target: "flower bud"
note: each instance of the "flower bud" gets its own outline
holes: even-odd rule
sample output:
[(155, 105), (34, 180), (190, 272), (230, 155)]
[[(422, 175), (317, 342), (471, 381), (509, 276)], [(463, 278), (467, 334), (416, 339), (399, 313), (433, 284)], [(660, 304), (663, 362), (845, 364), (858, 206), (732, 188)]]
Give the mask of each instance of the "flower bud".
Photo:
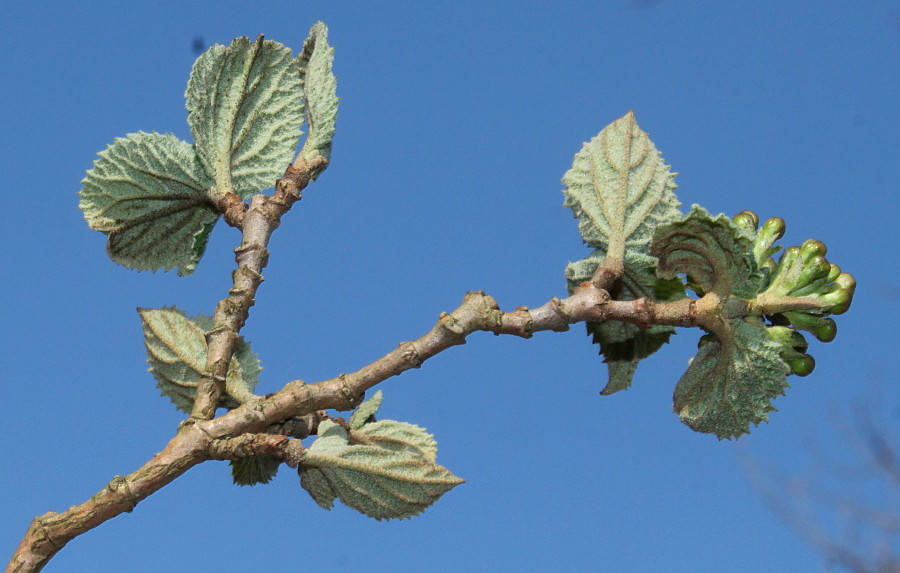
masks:
[(742, 229), (752, 233), (756, 231), (759, 222), (759, 218), (753, 211), (745, 210), (735, 215), (732, 220)]
[(819, 300), (824, 304), (828, 312), (835, 315), (842, 314), (848, 310), (852, 301), (852, 292), (845, 289), (839, 289), (820, 296), (819, 295)]
[(800, 256), (804, 263), (808, 263), (816, 256), (824, 257), (827, 252), (827, 248), (825, 244), (818, 240), (814, 239), (809, 239), (804, 242), (800, 249)]
[[(816, 255), (809, 260), (799, 274), (794, 289), (798, 289), (811, 284), (813, 282), (827, 277), (831, 269), (831, 265), (824, 257)], [(823, 282), (821, 286), (825, 286)]]
[(764, 224), (761, 233), (766, 235), (768, 237), (773, 237), (772, 242), (782, 238), (785, 232), (786, 225), (783, 219), (779, 217), (774, 217), (767, 220)]
[(792, 371), (792, 373), (802, 377), (806, 376), (812, 373), (815, 367), (815, 360), (808, 354), (801, 357), (787, 362)]
[(833, 341), (837, 333), (836, 322), (830, 318), (824, 318), (824, 324), (811, 331), (818, 340), (825, 343)]
[(832, 263), (830, 270), (826, 278), (826, 283), (831, 283), (835, 281), (839, 275), (840, 275), (841, 271), (840, 267)]
[(856, 281), (854, 277), (849, 273), (840, 273), (838, 277), (834, 281), (835, 285), (842, 289), (849, 291), (851, 294), (855, 292), (856, 285)]

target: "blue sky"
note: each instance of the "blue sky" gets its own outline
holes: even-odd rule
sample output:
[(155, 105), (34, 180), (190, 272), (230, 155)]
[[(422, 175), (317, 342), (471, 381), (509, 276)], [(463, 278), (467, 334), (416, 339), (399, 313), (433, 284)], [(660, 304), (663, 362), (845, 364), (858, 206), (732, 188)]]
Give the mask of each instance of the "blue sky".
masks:
[[(900, 5), (887, 1), (712, 2), (611, 0), (598, 2), (426, 2), (6, 3), (0, 28), (1, 165), (8, 202), (2, 230), (7, 274), (2, 322), (4, 411), (0, 474), (0, 555), (10, 556), (33, 516), (84, 501), (116, 475), (131, 473), (165, 445), (182, 418), (147, 373), (137, 307), (177, 305), (191, 314), (210, 313), (229, 287), (237, 232), (220, 224), (195, 275), (135, 273), (108, 260), (102, 234), (88, 230), (76, 205), (80, 181), (98, 153), (115, 138), (142, 129), (190, 138), (183, 98), (196, 38), (221, 43), (261, 33), (299, 50), (312, 22), (328, 23), (341, 103), (332, 167), (306, 194), (273, 237), (269, 267), (245, 333), (263, 362), (261, 391), (270, 393), (292, 378), (317, 381), (355, 370), (430, 329), (440, 312), (454, 310), (467, 290), (485, 289), (507, 310), (565, 295), (564, 267), (588, 254), (561, 194), (560, 179), (583, 143), (630, 109), (676, 172), (680, 201), (731, 214), (746, 209), (787, 220), (787, 244), (818, 237), (829, 246), (829, 258), (858, 277), (859, 286), (851, 313), (838, 318), (839, 337), (828, 345), (813, 343), (816, 372), (793, 383), (770, 420), (734, 445), (692, 432), (671, 411), (671, 392), (693, 353), (699, 332), (685, 331), (640, 367), (632, 390), (609, 397), (599, 396), (606, 370), (581, 327), (524, 340), (482, 334), (385, 384), (382, 415), (426, 426), (440, 442), (439, 462), (467, 480), (417, 519), (380, 523), (343, 508), (319, 510), (286, 467), (271, 485), (238, 489), (221, 461), (200, 465), (137, 507), (70, 543), (46, 568), (47, 572), (292, 570), (325, 566), (382, 570), (818, 571), (823, 559), (776, 516), (752, 486), (740, 462), (753, 457), (773, 484), (778, 473), (829, 477), (828, 459), (845, 458), (853, 447), (833, 418), (868, 396), (882, 424), (896, 433), (900, 411), (896, 346), (900, 290), (896, 200), (900, 175)], [(878, 485), (855, 481), (863, 495), (879, 496)]]

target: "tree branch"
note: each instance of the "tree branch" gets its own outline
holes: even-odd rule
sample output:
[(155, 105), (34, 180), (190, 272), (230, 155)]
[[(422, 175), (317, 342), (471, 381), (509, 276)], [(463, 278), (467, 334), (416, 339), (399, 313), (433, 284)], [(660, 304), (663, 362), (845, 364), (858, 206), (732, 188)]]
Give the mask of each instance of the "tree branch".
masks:
[(667, 324), (677, 326), (696, 326), (701, 318), (696, 312), (694, 300), (688, 299), (667, 303), (656, 303), (647, 299), (611, 301), (607, 292), (585, 282), (565, 299), (554, 298), (536, 309), (518, 308), (512, 312), (502, 312), (492, 297), (480, 291), (467, 293), (460, 307), (451, 313), (442, 313), (434, 327), (417, 340), (401, 343), (397, 349), (355, 372), (313, 384), (305, 384), (299, 380), (288, 382), (282, 390), (264, 398), (256, 397), (230, 412), (211, 420), (188, 419), (164, 449), (137, 471), (125, 477), (117, 477), (90, 499), (61, 513), (51, 512), (34, 519), (19, 547), (7, 567), (6, 572), (25, 573), (39, 571), (60, 549), (77, 536), (122, 513), (132, 511), (138, 503), (197, 464), (210, 459), (228, 459), (263, 454), (298, 463), (302, 458), (302, 445), (299, 440), (265, 432), (287, 428), (302, 434), (323, 419), (319, 411), (327, 409), (349, 410), (359, 404), (366, 390), (411, 368), (417, 368), (427, 359), (451, 347), (464, 344), (468, 335), (479, 330), (530, 338), (536, 331), (567, 331), (570, 324), (585, 321), (621, 320), (638, 324)]
[[(225, 382), (231, 359), (239, 344), (239, 333), (249, 315), (249, 309), (255, 302), (255, 295), (263, 279), (261, 272), (267, 264), (269, 253), (267, 246), (270, 236), (279, 225), (281, 218), (301, 196), (303, 189), (308, 185), (312, 172), (326, 163), (322, 157), (318, 161), (300, 162), (299, 168), (292, 164), (288, 166), (283, 177), (276, 182), (275, 193), (271, 196), (257, 195), (252, 198), (249, 209), (242, 213), (233, 200), (223, 203), (227, 212), (229, 208), (235, 213), (240, 212), (241, 244), (235, 251), (235, 258), (239, 268), (232, 273), (233, 285), (227, 297), (217, 304), (213, 318), (213, 327), (206, 335), (208, 350), (205, 374), (198, 382), (191, 418), (197, 420), (212, 419), (225, 391)], [(232, 215), (233, 220), (237, 220), (238, 215)]]

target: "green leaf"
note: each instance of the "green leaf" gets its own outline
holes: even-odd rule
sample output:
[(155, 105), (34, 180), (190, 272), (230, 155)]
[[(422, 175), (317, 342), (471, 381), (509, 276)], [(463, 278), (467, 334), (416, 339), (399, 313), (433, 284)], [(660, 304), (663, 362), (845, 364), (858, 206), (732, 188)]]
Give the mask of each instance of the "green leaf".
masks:
[(349, 423), (351, 430), (357, 430), (362, 427), (373, 418), (381, 406), (383, 399), (382, 391), (378, 389), (371, 398), (362, 403), (351, 415)]
[[(656, 325), (643, 329), (634, 324), (618, 321), (609, 321), (601, 323), (587, 323), (587, 332), (599, 346), (609, 371), (609, 382), (600, 394), (608, 395), (629, 388), (639, 361), (655, 352), (666, 343), (674, 332), (673, 326)], [(615, 300), (634, 300), (644, 297), (661, 302), (684, 298), (684, 288), (679, 280), (661, 281), (655, 275), (655, 258), (626, 250), (624, 262), (624, 274), (612, 294)], [(570, 294), (581, 283), (589, 280), (604, 257), (603, 253), (595, 250), (588, 258), (569, 264), (565, 271)]]
[[(335, 51), (328, 43), (327, 38), (328, 30), (324, 23), (318, 21), (311, 29), (300, 54), (296, 60), (307, 101), (309, 134), (300, 152), (300, 157), (309, 161), (319, 155), (329, 162), (335, 130), (339, 99), (336, 95), (336, 78), (331, 70)], [(313, 181), (321, 172), (324, 167), (311, 173)]]
[(245, 37), (235, 39), (230, 46), (214, 45), (198, 58), (193, 67), (186, 92), (188, 119), (199, 157), (209, 176), (215, 183), (214, 201), (231, 191), (245, 198), (273, 185), (291, 161), (301, 134), (300, 128), (304, 119), (304, 103), (301, 83), (289, 48), (260, 36), (253, 44)]
[(625, 250), (646, 253), (656, 225), (680, 217), (679, 203), (674, 193), (674, 176), (645, 132), (640, 129), (632, 111), (602, 130), (598, 136), (587, 142), (576, 156), (572, 167), (563, 177), (565, 199), (564, 205), (570, 207), (579, 221), (579, 228), (584, 242), (616, 259), (623, 259)]
[[(204, 334), (212, 327), (212, 319), (201, 315), (195, 318), (189, 318), (177, 308), (166, 307), (161, 309), (137, 309), (141, 317), (150, 368), (163, 394), (169, 397), (178, 408), (187, 413), (191, 412), (198, 382), (205, 371), (208, 350)], [(258, 374), (261, 369), (258, 358), (251, 350), (249, 344), (241, 339), (236, 353), (232, 358), (226, 381), (226, 395), (221, 406), (232, 408), (252, 397), (252, 392), (258, 382)]]
[(381, 420), (367, 423), (352, 432), (352, 439), (367, 445), (375, 446), (400, 453), (404, 453), (420, 457), (432, 463), (436, 462), (437, 444), (432, 435), (423, 428), (409, 423), (390, 420)]
[(219, 214), (207, 197), (212, 184), (199, 162), (192, 146), (170, 135), (139, 132), (117, 139), (101, 153), (83, 181), (79, 205), (90, 228), (108, 234), (107, 248), (110, 258), (118, 264), (139, 270), (171, 269), (178, 265), (180, 275), (191, 274), (205, 250), (208, 238)]
[(775, 410), (770, 401), (783, 393), (788, 386), (786, 376), (790, 369), (780, 355), (781, 346), (769, 339), (764, 326), (749, 323), (739, 318), (726, 321), (727, 327), (717, 334), (715, 339), (702, 346), (676, 387), (674, 394), (674, 409), (684, 423), (696, 431), (715, 434), (719, 439), (734, 438), (749, 432), (750, 424), (757, 425), (768, 419), (768, 413)]
[(763, 276), (758, 270), (753, 256), (754, 238), (723, 214), (713, 217), (702, 207), (694, 205), (691, 211), (684, 219), (662, 225), (655, 231), (651, 254), (659, 259), (658, 273), (662, 278), (673, 279), (680, 273), (686, 274), (706, 292), (714, 292), (722, 297), (734, 296), (749, 299), (757, 296), (763, 284)]
[(274, 478), (277, 473), (281, 463), (280, 459), (269, 457), (258, 457), (254, 456), (230, 460), (233, 480), (236, 485), (245, 486), (249, 486), (268, 483)]
[(301, 484), (321, 507), (329, 510), (337, 497), (349, 507), (376, 519), (405, 518), (417, 515), (433, 503), (443, 494), (464, 481), (450, 473), (447, 469), (405, 449), (395, 450), (366, 445), (349, 445), (347, 430), (325, 419), (319, 426), (319, 437), (309, 448), (300, 471)]

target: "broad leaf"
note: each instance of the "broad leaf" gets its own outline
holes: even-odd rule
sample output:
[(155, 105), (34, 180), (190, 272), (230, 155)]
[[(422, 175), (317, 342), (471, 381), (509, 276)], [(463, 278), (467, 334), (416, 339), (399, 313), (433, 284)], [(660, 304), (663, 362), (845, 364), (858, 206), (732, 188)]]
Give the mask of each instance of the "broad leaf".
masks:
[(299, 77), (289, 47), (260, 37), (253, 44), (245, 37), (235, 39), (230, 46), (213, 45), (195, 61), (186, 92), (188, 119), (199, 157), (209, 176), (215, 183), (214, 200), (228, 192), (233, 192), (244, 198), (272, 186), (291, 161), (301, 134), (300, 128), (304, 119), (304, 101)]
[(244, 486), (269, 483), (274, 478), (277, 473), (281, 463), (280, 459), (269, 457), (254, 457), (241, 458), (230, 461), (233, 480), (235, 484)]
[(420, 457), (432, 463), (436, 461), (437, 449), (437, 444), (432, 435), (422, 428), (412, 424), (391, 420), (381, 420), (365, 424), (352, 432), (352, 438), (366, 445), (371, 445), (394, 451), (408, 454)]
[[(657, 325), (643, 329), (634, 324), (618, 321), (610, 321), (601, 323), (587, 323), (587, 332), (599, 346), (609, 370), (609, 382), (600, 394), (608, 395), (628, 388), (631, 384), (638, 362), (658, 350), (674, 332), (673, 326)], [(661, 281), (655, 275), (655, 260), (647, 255), (626, 251), (624, 273), (613, 295), (616, 300), (634, 300), (645, 297), (661, 302), (684, 298), (684, 293), (680, 281)], [(590, 279), (603, 258), (603, 253), (596, 251), (587, 258), (568, 265), (566, 275), (570, 294), (577, 285)]]
[[(299, 155), (304, 159), (310, 160), (319, 155), (329, 162), (334, 138), (339, 99), (336, 95), (336, 79), (331, 68), (334, 56), (334, 49), (328, 44), (327, 37), (328, 30), (324, 23), (318, 21), (311, 29), (301, 52), (296, 61), (307, 102), (309, 133)], [(321, 169), (312, 173), (312, 180), (319, 175)]]
[(753, 254), (753, 237), (739, 227), (729, 218), (723, 214), (713, 217), (702, 207), (694, 205), (691, 211), (684, 219), (668, 223), (657, 228), (650, 253), (659, 259), (659, 276), (666, 278), (674, 278), (680, 273), (686, 274), (706, 292), (714, 292), (722, 297), (734, 296), (747, 299), (755, 297), (763, 286), (763, 275), (758, 271)]
[[(178, 408), (187, 413), (191, 412), (198, 382), (206, 370), (207, 347), (205, 334), (213, 324), (209, 317), (187, 318), (183, 312), (173, 307), (159, 309), (138, 309), (141, 317), (150, 368), (163, 394), (169, 397)], [(249, 344), (241, 339), (238, 349), (232, 359), (226, 379), (226, 394), (221, 405), (232, 408), (252, 397), (252, 392), (258, 382), (260, 368), (258, 358), (251, 350)]]
[(351, 415), (349, 423), (351, 430), (357, 430), (362, 427), (373, 418), (381, 406), (383, 399), (382, 391), (378, 389), (371, 398), (362, 403)]
[(376, 519), (403, 518), (416, 516), (433, 503), (442, 495), (463, 481), (445, 468), (407, 450), (394, 450), (366, 445), (350, 445), (346, 430), (326, 419), (319, 426), (319, 437), (308, 450), (301, 469), (301, 484), (321, 507), (329, 510), (337, 497), (351, 508)]
[(110, 258), (118, 264), (139, 270), (171, 269), (178, 265), (180, 275), (191, 274), (205, 250), (209, 235), (219, 215), (207, 196), (212, 183), (200, 164), (192, 146), (170, 135), (139, 132), (117, 139), (98, 158), (84, 180), (79, 205), (90, 227), (108, 234), (107, 248)]
[(677, 385), (674, 394), (674, 409), (684, 423), (696, 431), (715, 434), (721, 439), (730, 439), (749, 432), (751, 424), (756, 425), (768, 419), (768, 413), (775, 410), (770, 401), (783, 393), (788, 386), (786, 376), (790, 369), (780, 355), (780, 346), (769, 339), (764, 326), (751, 324), (739, 318), (727, 321), (727, 330), (716, 334), (717, 338), (702, 347)]
[(674, 177), (646, 133), (639, 128), (633, 113), (631, 111), (602, 130), (598, 136), (587, 142), (576, 156), (572, 167), (563, 177), (565, 199), (564, 205), (570, 207), (579, 221), (579, 227), (584, 242), (616, 259), (622, 259), (626, 250), (647, 253), (655, 226), (680, 216), (678, 200), (674, 193)]

